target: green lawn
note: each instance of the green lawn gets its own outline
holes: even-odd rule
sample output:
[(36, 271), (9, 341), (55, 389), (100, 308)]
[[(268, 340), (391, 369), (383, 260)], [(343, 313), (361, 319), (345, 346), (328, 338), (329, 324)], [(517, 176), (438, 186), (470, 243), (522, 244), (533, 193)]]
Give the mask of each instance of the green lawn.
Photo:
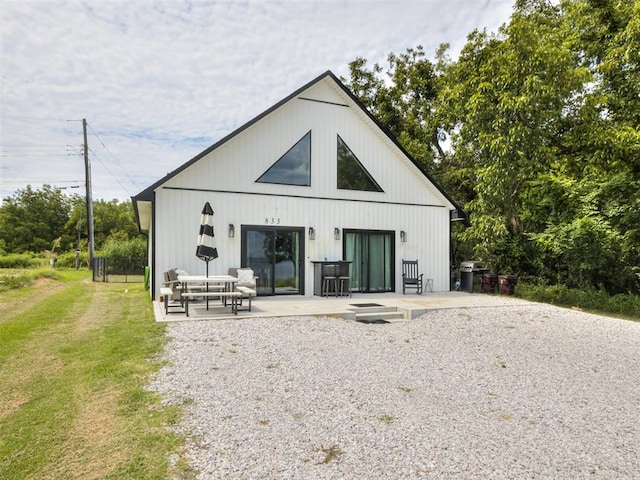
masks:
[[(52, 278), (39, 278), (27, 287), (0, 290), (0, 452), (0, 478), (76, 479), (141, 479), (192, 478), (192, 474), (180, 456), (182, 440), (165, 428), (179, 420), (180, 410), (174, 407), (162, 407), (158, 396), (145, 390), (150, 375), (160, 367), (158, 356), (165, 342), (164, 325), (154, 323), (151, 301), (141, 284), (93, 283), (88, 271), (61, 270)], [(169, 458), (177, 459), (171, 466)]]

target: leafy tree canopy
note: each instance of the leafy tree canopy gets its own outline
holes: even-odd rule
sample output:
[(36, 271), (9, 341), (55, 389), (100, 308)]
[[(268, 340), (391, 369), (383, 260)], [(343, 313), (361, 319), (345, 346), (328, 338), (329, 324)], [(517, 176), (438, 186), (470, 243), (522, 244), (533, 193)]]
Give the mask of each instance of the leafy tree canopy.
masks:
[[(86, 205), (83, 197), (78, 195), (66, 196), (57, 188), (45, 184), (40, 190), (35, 190), (28, 186), (23, 190), (19, 190), (11, 197), (4, 198), (0, 211), (0, 248), (5, 253), (14, 253), (50, 251), (56, 253), (73, 251), (78, 247), (86, 249), (87, 236)], [(122, 241), (130, 240), (140, 236), (134, 218), (133, 208), (131, 202), (123, 202), (98, 200), (93, 203), (95, 246), (97, 251), (109, 240)]]
[(62, 234), (76, 198), (63, 195), (60, 190), (45, 184), (41, 190), (33, 190), (29, 185), (23, 190), (18, 190), (12, 197), (4, 198), (2, 207), (0, 209), (0, 238), (4, 243), (7, 253), (39, 252), (54, 249), (54, 243)]
[(387, 70), (376, 64), (370, 70), (363, 58), (350, 63), (350, 79), (346, 82), (355, 94), (470, 214), (470, 227), (454, 233), (455, 246), (464, 256), (485, 260), (494, 271), (537, 276), (541, 281), (578, 286), (604, 286), (610, 293), (640, 291), (640, 73), (640, 3), (633, 0), (566, 0), (559, 3), (542, 0), (516, 0), (511, 20), (495, 33), (473, 30), (456, 62), (446, 57), (446, 44), (439, 49), (432, 63), (419, 46), (401, 55), (389, 54)]

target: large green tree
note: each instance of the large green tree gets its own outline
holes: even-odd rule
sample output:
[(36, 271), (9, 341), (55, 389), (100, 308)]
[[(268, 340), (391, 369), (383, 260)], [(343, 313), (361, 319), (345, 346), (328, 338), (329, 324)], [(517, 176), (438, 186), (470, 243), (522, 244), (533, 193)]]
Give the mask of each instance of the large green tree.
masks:
[[(364, 58), (352, 62), (350, 87), (358, 97), (401, 142), (425, 166), (470, 214), (470, 227), (454, 234), (466, 255), (485, 260), (495, 271), (523, 274), (573, 286), (602, 286), (611, 292), (640, 291), (640, 128), (640, 3), (633, 0), (567, 0), (559, 3), (545, 0), (517, 0), (511, 20), (495, 33), (473, 31), (456, 62), (448, 60), (442, 47), (433, 63), (426, 60), (420, 47), (398, 56), (391, 53), (385, 79), (379, 64), (368, 70)], [(449, 150), (441, 148), (446, 137), (452, 142)]]
[[(94, 230), (94, 242), (97, 251), (109, 240), (129, 240), (140, 236), (134, 217), (132, 202), (120, 202), (114, 199), (110, 201), (98, 200), (93, 202)], [(77, 241), (77, 232), (81, 231), (81, 238), (86, 238), (86, 204), (82, 203), (75, 206), (65, 226), (66, 241), (65, 245), (69, 250)], [(85, 240), (81, 240), (83, 247)]]
[[(437, 164), (444, 158), (445, 154), (442, 143), (445, 139), (436, 113), (438, 96), (441, 84), (441, 62), (434, 63), (428, 59), (422, 47), (418, 46), (400, 54), (389, 53), (387, 69), (375, 63), (370, 69), (365, 59), (359, 58), (349, 63), (350, 79), (342, 78), (346, 85), (363, 104), (423, 167), (427, 172), (432, 173), (437, 169)], [(438, 51), (444, 55), (446, 46)]]
[[(80, 245), (82, 249), (86, 248), (87, 237), (86, 204), (80, 195), (65, 196), (60, 189), (47, 185), (38, 190), (28, 186), (23, 190), (16, 191), (13, 196), (5, 198), (0, 209), (0, 244), (7, 253), (13, 253), (53, 251), (57, 253), (72, 251)], [(131, 202), (97, 200), (93, 202), (94, 230), (94, 243), (97, 251), (108, 241), (126, 241), (140, 237), (134, 218), (133, 208)]]
[(494, 35), (476, 31), (471, 34), (458, 60), (448, 71), (447, 86), (443, 93), (441, 109), (447, 113), (457, 162), (463, 165), (474, 190), (466, 205), (472, 219), (471, 226), (464, 235), (475, 247), (475, 256), (487, 260), (494, 269), (506, 271), (529, 266), (537, 259), (526, 238), (538, 219), (530, 217), (524, 201), (539, 175), (546, 173), (557, 158), (567, 124), (566, 113), (592, 77), (589, 70), (577, 64), (577, 54), (571, 50), (567, 37), (572, 33), (563, 23), (559, 9), (542, 0), (517, 1), (511, 22)]
[(41, 252), (45, 250), (53, 250), (62, 234), (76, 198), (66, 196), (58, 189), (45, 184), (41, 190), (35, 190), (28, 186), (24, 190), (19, 190), (11, 197), (4, 198), (2, 207), (0, 209), (0, 239), (5, 243), (5, 248), (8, 253)]
[(567, 39), (569, 48), (578, 55), (576, 65), (589, 71), (591, 78), (565, 111), (564, 128), (555, 162), (537, 185), (540, 189), (531, 195), (529, 206), (531, 214), (546, 219), (543, 228), (530, 234), (538, 247), (537, 251), (550, 279), (573, 286), (602, 286), (611, 292), (639, 291), (640, 287), (640, 155), (640, 77), (639, 73), (640, 31), (640, 4), (629, 1), (582, 1), (566, 1), (561, 4), (565, 28), (570, 29)]

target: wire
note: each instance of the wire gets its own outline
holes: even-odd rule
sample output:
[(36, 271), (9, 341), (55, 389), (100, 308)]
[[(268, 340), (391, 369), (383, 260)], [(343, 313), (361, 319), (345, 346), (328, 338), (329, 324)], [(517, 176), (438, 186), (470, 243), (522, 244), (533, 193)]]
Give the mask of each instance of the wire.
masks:
[(136, 181), (132, 178), (128, 172), (122, 168), (120, 161), (115, 158), (106, 145), (102, 140), (99, 135), (95, 132), (91, 125), (87, 123), (91, 131), (95, 136), (107, 152), (112, 159), (115, 164), (116, 164), (129, 180), (135, 188), (140, 188)]
[[(40, 183), (47, 183), (51, 181), (50, 179), (48, 180), (36, 180), (32, 179), (12, 180), (4, 180), (0, 179), (0, 183), (23, 183), (27, 182)], [(79, 183), (84, 184), (84, 180), (56, 180), (56, 183)]]
[[(131, 196), (131, 194), (128, 188), (127, 188), (122, 184), (117, 176), (113, 174), (113, 173), (94, 151), (90, 148), (89, 151), (93, 156), (106, 170), (116, 181), (120, 186), (127, 194)], [(92, 182), (92, 185), (96, 183)]]

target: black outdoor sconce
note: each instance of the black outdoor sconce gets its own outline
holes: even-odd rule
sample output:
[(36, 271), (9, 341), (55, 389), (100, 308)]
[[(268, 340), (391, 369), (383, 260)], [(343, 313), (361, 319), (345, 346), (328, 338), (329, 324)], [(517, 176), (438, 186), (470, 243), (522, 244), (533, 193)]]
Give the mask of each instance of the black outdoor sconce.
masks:
[(335, 229), (334, 227), (334, 236), (335, 240), (340, 240), (340, 229), (336, 227)]
[(407, 236), (406, 231), (402, 231), (404, 230), (400, 231), (400, 238), (403, 243), (407, 241)]
[(311, 240), (315, 240), (315, 229), (313, 227), (309, 227), (308, 233), (309, 235), (309, 239)]
[(229, 224), (228, 229), (228, 234), (229, 238), (234, 238), (235, 236), (235, 228), (233, 224)]

